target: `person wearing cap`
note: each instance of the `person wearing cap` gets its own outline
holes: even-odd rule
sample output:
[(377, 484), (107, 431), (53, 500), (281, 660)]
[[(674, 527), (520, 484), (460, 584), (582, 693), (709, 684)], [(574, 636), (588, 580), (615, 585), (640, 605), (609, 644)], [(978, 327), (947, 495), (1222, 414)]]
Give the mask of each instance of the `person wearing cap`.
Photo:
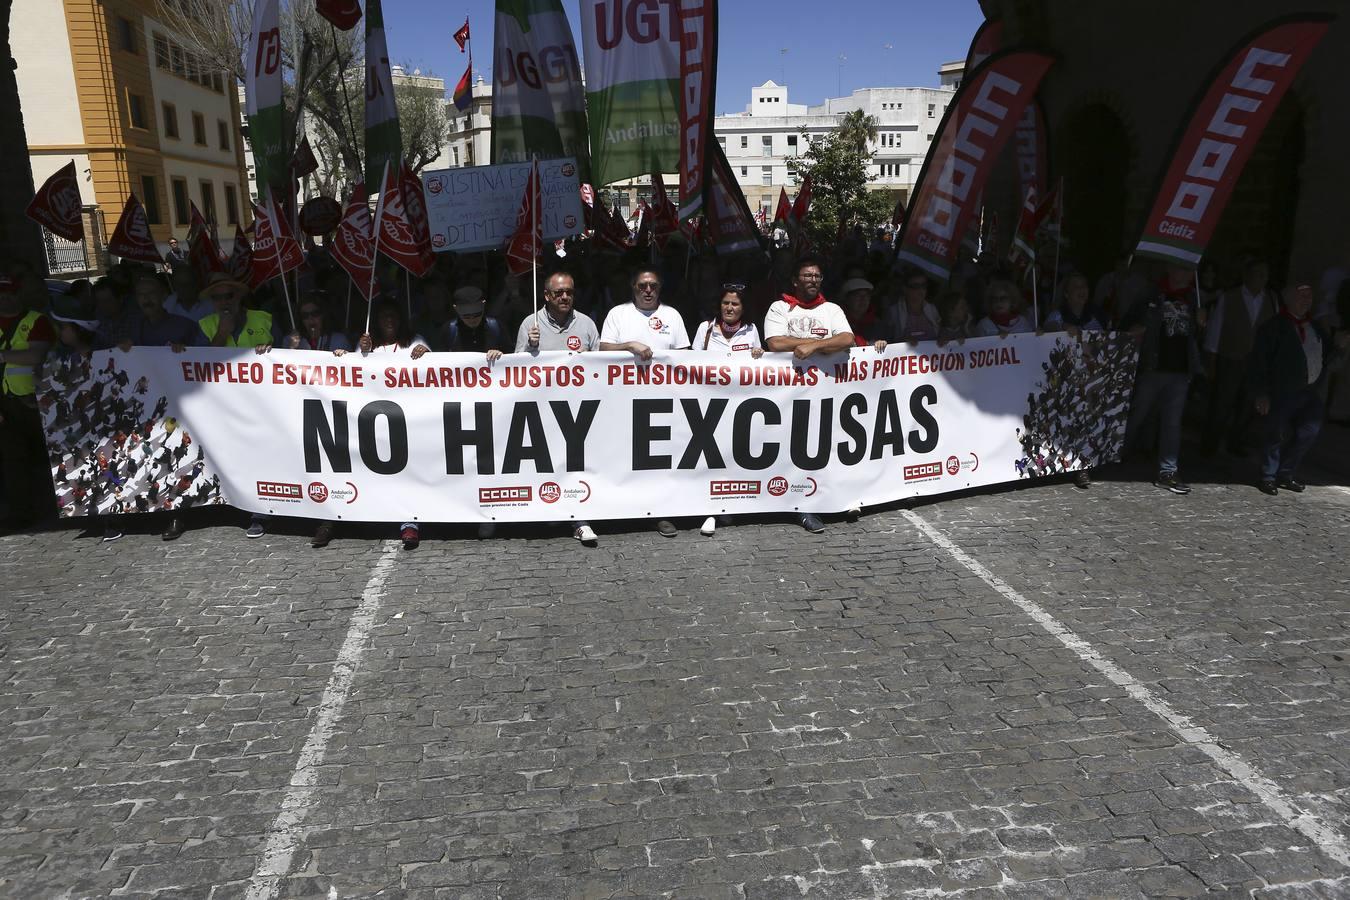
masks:
[(447, 349), (451, 352), (480, 353), (486, 354), (489, 362), (494, 362), (502, 356), (506, 346), (503, 330), (497, 319), (485, 315), (485, 303), (483, 291), (474, 285), (457, 288), (453, 295), (453, 303), (456, 316), (446, 327)]
[(163, 278), (160, 274), (146, 270), (139, 273), (134, 282), (134, 298), (139, 312), (132, 320), (129, 334), (116, 346), (123, 351), (130, 351), (133, 347), (194, 346), (199, 343), (201, 335), (198, 325), (195, 321), (168, 312), (165, 307), (168, 292)]
[[(574, 311), (575, 283), (573, 276), (565, 271), (557, 271), (547, 278), (544, 292), (545, 308), (537, 317), (531, 313), (520, 325), (514, 352), (536, 355), (542, 352), (593, 352), (599, 348), (599, 333), (593, 321), (586, 314)], [(583, 520), (573, 523), (573, 537), (585, 546), (592, 547), (598, 543), (598, 537), (590, 523)]]
[(1350, 343), (1350, 332), (1334, 338), (1312, 315), (1315, 294), (1310, 280), (1303, 280), (1284, 290), (1281, 313), (1258, 327), (1248, 362), (1248, 387), (1256, 414), (1264, 417), (1262, 449), (1258, 487), (1265, 495), (1276, 496), (1281, 488), (1298, 494), (1306, 488), (1296, 477), (1299, 464), (1318, 437), (1322, 425), (1328, 375)]
[(884, 338), (885, 326), (879, 319), (873, 306), (874, 285), (863, 278), (853, 278), (846, 281), (841, 287), (842, 305), (853, 333), (856, 346), (861, 347), (872, 346), (879, 354), (886, 350), (888, 343)]
[(265, 311), (244, 309), (243, 302), (248, 293), (248, 287), (224, 272), (211, 273), (202, 294), (214, 306), (215, 312), (200, 320), (199, 326), (205, 345), (217, 347), (253, 347), (257, 353), (267, 353), (272, 347), (272, 316)]
[(36, 373), (40, 372), (49, 351), (56, 340), (56, 333), (49, 318), (37, 311), (25, 311), (17, 282), (0, 273), (0, 473), (9, 507), (3, 526), (16, 530), (29, 526), (55, 510), (55, 495), (47, 457), (45, 436), (35, 396)]
[[(643, 267), (636, 270), (631, 279), (632, 302), (614, 306), (606, 316), (600, 335), (600, 351), (628, 351), (638, 360), (644, 362), (651, 360), (655, 351), (684, 350), (691, 346), (682, 316), (677, 310), (661, 303), (662, 278), (655, 269)], [(659, 535), (671, 538), (676, 537), (677, 529), (673, 522), (662, 518), (656, 524)]]

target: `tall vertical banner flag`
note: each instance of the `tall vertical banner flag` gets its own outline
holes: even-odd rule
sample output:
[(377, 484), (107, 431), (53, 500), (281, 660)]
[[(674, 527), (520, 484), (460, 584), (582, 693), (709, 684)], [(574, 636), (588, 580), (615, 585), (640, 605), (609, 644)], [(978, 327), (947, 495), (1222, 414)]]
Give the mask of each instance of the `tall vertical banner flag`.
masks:
[(1136, 249), (1135, 254), (1189, 267), (1198, 266), (1239, 177), (1276, 108), (1309, 55), (1324, 36), (1332, 19), (1326, 16), (1302, 15), (1277, 20), (1242, 42), (1203, 93), (1179, 141)]
[(399, 120), (391, 74), (382, 11), (381, 0), (367, 0), (366, 20), (365, 127), (366, 184), (379, 184), (387, 164), (396, 171), (402, 162), (402, 146)]
[(287, 187), (289, 177), (282, 79), (282, 50), (279, 26), (279, 0), (256, 0), (252, 25), (252, 31), (245, 58), (245, 108), (254, 158), (257, 183), (262, 194), (268, 186)]
[(1049, 54), (1027, 51), (1005, 51), (992, 55), (967, 78), (944, 116), (920, 174), (909, 215), (900, 235), (898, 257), (944, 282), (950, 277), (962, 236), (975, 215), (982, 190), (1023, 113), (1054, 60)]
[(580, 0), (580, 10), (586, 69), (586, 96), (593, 156), (593, 183), (603, 185), (649, 173), (675, 171), (680, 164), (681, 80), (681, 48), (683, 29), (679, 3), (658, 4), (652, 0)]
[(703, 213), (708, 185), (709, 144), (716, 143), (713, 136), (714, 104), (718, 42), (717, 23), (718, 19), (717, 0), (684, 0), (680, 5), (681, 34), (680, 47), (680, 140), (679, 167), (681, 204), (678, 217), (681, 222), (686, 222)]
[(493, 164), (527, 163), (534, 158), (544, 159), (570, 157), (576, 160), (581, 181), (600, 184), (590, 177), (590, 151), (582, 71), (570, 25), (560, 0), (497, 0), (494, 41), (493, 102), (491, 135)]
[(996, 20), (986, 20), (977, 31), (968, 50), (964, 72), (967, 77), (990, 56), (1002, 48), (1004, 31), (1003, 22)]
[(718, 255), (729, 255), (746, 251), (762, 249), (761, 235), (744, 195), (718, 142), (712, 141), (709, 146), (710, 156), (708, 202), (705, 212), (708, 234)]
[(50, 176), (38, 190), (26, 210), (27, 216), (45, 227), (52, 233), (72, 242), (83, 240), (84, 231), (81, 213), (82, 207), (75, 163), (72, 159), (68, 164)]

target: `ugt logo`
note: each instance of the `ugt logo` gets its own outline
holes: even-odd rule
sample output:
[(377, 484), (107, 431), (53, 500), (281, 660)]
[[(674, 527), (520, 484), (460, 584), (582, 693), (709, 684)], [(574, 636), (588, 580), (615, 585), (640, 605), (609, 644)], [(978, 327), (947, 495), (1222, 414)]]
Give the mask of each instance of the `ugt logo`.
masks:
[(281, 63), (281, 45), (279, 28), (274, 28), (267, 31), (260, 32), (257, 36), (257, 46), (254, 72), (255, 76), (273, 75), (278, 71)]

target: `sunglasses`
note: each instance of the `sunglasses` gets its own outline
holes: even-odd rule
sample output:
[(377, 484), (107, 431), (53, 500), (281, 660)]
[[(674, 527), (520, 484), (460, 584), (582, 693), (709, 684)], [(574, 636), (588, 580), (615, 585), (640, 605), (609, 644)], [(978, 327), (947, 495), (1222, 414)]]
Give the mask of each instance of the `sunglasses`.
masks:
[(656, 282), (643, 282), (636, 284), (636, 289), (643, 292), (654, 292), (660, 289), (660, 284)]
[(721, 285), (723, 292), (731, 292), (740, 293), (746, 291), (746, 285), (742, 283), (725, 283)]

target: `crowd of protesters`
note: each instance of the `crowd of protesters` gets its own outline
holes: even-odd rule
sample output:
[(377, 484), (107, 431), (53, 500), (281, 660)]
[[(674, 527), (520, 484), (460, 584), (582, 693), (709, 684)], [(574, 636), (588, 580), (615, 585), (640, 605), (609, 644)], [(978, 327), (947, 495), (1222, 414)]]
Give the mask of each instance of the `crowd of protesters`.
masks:
[[(1326, 417), (1328, 393), (1350, 339), (1350, 265), (1334, 267), (1318, 281), (1295, 277), (1275, 287), (1268, 261), (1254, 254), (1241, 261), (1229, 284), (1218, 267), (1206, 263), (1199, 272), (1123, 258), (1095, 284), (1068, 264), (1058, 284), (1047, 278), (1033, 303), (1024, 279), (1004, 269), (991, 254), (966, 262), (942, 289), (920, 270), (896, 265), (886, 240), (868, 241), (857, 229), (828, 260), (781, 247), (767, 257), (721, 260), (709, 253), (693, 255), (677, 240), (663, 253), (636, 250), (622, 256), (577, 240), (551, 251), (540, 267), (542, 314), (535, 316), (530, 280), (505, 273), (499, 255), (441, 255), (429, 276), (414, 280), (392, 265), (380, 272), (380, 292), (368, 313), (343, 272), (318, 245), (311, 244), (290, 305), (274, 281), (255, 291), (223, 272), (198, 273), (174, 241), (162, 271), (123, 262), (95, 282), (49, 283), (21, 262), (0, 265), (0, 363), (4, 364), (0, 417), (0, 454), (8, 529), (30, 528), (54, 515), (54, 497), (36, 394), (42, 364), (51, 356), (140, 347), (250, 347), (260, 354), (277, 347), (317, 352), (404, 355), (415, 359), (428, 352), (480, 353), (492, 362), (508, 353), (616, 351), (649, 360), (655, 351), (694, 349), (751, 354), (790, 353), (799, 360), (849, 349), (1049, 331), (1129, 333), (1139, 344), (1140, 359), (1127, 433), (1127, 454), (1156, 453), (1155, 485), (1180, 495), (1191, 491), (1179, 475), (1183, 422), (1191, 402), (1203, 457), (1224, 451), (1242, 459), (1257, 447), (1251, 478), (1264, 494), (1304, 490), (1297, 471)], [(418, 546), (419, 526), (411, 521), (398, 526), (405, 549)], [(336, 524), (323, 522), (312, 536), (315, 548), (328, 545)], [(589, 545), (598, 539), (590, 523), (573, 523), (573, 536)], [(183, 534), (184, 518), (174, 513), (162, 536), (169, 541)], [(803, 514), (801, 526), (817, 534), (826, 527), (817, 515)], [(253, 515), (246, 534), (262, 537), (268, 519)], [(104, 540), (122, 536), (114, 519), (106, 519)], [(657, 532), (673, 538), (677, 523), (661, 519)], [(713, 535), (718, 522), (710, 516), (699, 530)], [(1092, 479), (1082, 470), (1074, 482), (1085, 489)]]

